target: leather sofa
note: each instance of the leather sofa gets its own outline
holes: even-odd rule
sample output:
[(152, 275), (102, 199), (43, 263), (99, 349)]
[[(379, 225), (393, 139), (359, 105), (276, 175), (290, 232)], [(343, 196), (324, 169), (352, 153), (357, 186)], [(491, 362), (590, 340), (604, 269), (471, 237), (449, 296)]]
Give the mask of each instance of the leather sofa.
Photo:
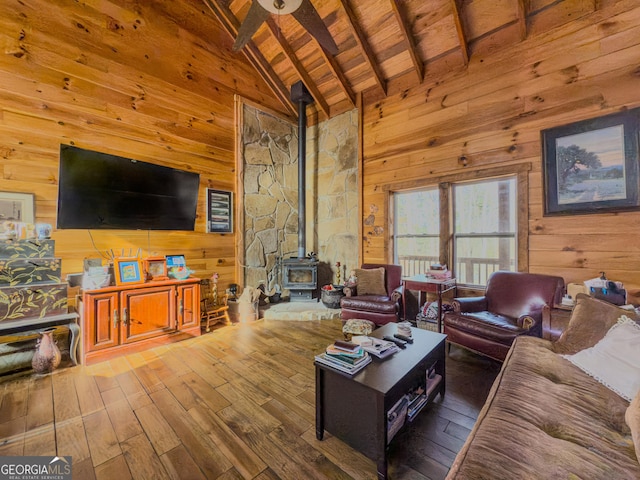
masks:
[(527, 336), (518, 336), (504, 362), (473, 428), (455, 459), (445, 480), (476, 480), (481, 479), (504, 480), (522, 479), (535, 480), (564, 479), (615, 480), (640, 478), (640, 445), (634, 445), (634, 425), (625, 421), (625, 414), (630, 403), (562, 356), (574, 354), (599, 342), (622, 315), (630, 316), (638, 322), (634, 314), (580, 293), (568, 326), (557, 341)]
[(496, 271), (489, 277), (484, 296), (455, 298), (453, 302), (453, 312), (446, 313), (444, 317), (444, 332), (448, 337), (448, 342), (500, 361), (504, 360), (515, 338), (522, 335), (542, 337), (543, 316), (548, 315), (554, 303), (560, 303), (564, 289), (564, 280), (560, 277), (546, 275), (505, 271)]
[[(345, 296), (341, 300), (341, 318), (343, 323), (350, 319), (363, 319), (371, 321), (379, 327), (390, 322), (397, 322), (400, 317), (402, 293), (402, 267), (398, 265), (386, 264), (363, 264), (361, 268), (355, 271), (365, 270), (384, 269), (384, 273), (381, 290), (377, 293), (372, 294), (365, 291), (358, 292), (358, 285), (345, 287), (344, 292)], [(363, 286), (360, 280), (359, 285)]]

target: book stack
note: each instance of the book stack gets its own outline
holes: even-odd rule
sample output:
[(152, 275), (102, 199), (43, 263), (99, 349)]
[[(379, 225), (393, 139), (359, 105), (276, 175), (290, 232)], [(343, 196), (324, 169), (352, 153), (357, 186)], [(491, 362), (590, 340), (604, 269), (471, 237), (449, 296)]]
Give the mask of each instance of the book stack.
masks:
[(360, 345), (364, 351), (380, 359), (390, 356), (399, 351), (399, 347), (393, 342), (388, 341), (372, 337), (364, 336), (352, 336), (352, 342)]
[(446, 265), (438, 264), (432, 264), (429, 271), (428, 276), (433, 278), (437, 280), (447, 280), (452, 278), (452, 273), (448, 270)]
[(359, 345), (355, 343), (336, 340), (333, 344), (329, 345), (324, 352), (314, 357), (316, 362), (348, 374), (353, 375), (361, 370), (372, 361), (368, 353)]

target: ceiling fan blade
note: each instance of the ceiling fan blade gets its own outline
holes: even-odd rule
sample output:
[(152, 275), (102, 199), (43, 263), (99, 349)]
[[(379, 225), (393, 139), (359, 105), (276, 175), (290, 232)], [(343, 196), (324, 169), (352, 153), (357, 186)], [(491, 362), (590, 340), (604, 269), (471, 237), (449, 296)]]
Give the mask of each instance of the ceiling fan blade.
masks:
[(266, 19), (269, 17), (270, 13), (265, 9), (255, 0), (253, 0), (248, 13), (238, 31), (238, 34), (233, 46), (233, 51), (239, 51), (249, 42), (251, 38)]
[(337, 55), (338, 51), (338, 48), (325, 24), (309, 0), (302, 0), (301, 6), (296, 10), (292, 14), (297, 21), (315, 38), (326, 51), (333, 55)]

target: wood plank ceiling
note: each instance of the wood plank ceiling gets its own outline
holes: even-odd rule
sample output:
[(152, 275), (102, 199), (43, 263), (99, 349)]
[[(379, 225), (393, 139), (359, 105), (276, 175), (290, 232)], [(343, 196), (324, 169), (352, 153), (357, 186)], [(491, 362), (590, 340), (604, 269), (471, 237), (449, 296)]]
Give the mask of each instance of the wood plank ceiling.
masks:
[[(272, 15), (256, 32), (247, 46), (237, 54), (245, 55), (269, 86), (288, 114), (294, 117), (297, 109), (289, 99), (289, 87), (301, 79), (315, 98), (320, 121), (356, 107), (357, 95), (362, 93), (366, 101), (375, 101), (429, 81), (434, 83), (452, 73), (463, 71), (472, 59), (493, 53), (533, 35), (538, 35), (596, 10), (599, 2), (609, 0), (311, 0), (338, 45), (339, 52), (335, 57), (326, 52), (291, 15)], [(233, 40), (253, 0), (202, 0), (210, 14), (217, 19)]]

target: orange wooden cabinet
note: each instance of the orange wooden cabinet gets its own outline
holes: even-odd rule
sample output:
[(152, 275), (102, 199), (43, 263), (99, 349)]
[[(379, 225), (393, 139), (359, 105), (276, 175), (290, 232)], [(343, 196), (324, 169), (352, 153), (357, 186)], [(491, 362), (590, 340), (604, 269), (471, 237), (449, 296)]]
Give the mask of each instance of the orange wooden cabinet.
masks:
[(83, 348), (82, 357), (85, 365), (108, 359), (121, 354), (139, 351), (158, 345), (200, 335), (200, 280), (191, 278), (186, 280), (168, 280), (128, 286), (114, 286), (83, 292), (79, 306), (82, 324)]

